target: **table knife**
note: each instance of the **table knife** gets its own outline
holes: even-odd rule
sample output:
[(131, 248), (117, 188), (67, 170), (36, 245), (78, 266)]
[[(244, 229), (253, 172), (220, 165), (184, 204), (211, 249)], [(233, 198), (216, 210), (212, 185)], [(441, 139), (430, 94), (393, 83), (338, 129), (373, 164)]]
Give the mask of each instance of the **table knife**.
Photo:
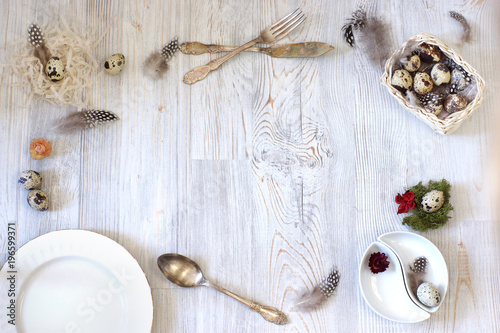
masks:
[[(297, 58), (318, 57), (333, 49), (333, 46), (320, 42), (302, 42), (304, 43), (284, 44), (273, 45), (267, 48), (255, 47), (250, 47), (245, 51), (259, 52), (264, 53), (272, 57), (279, 58)], [(229, 52), (235, 49), (235, 46), (228, 46), (212, 44), (205, 44), (197, 42), (188, 42), (180, 45), (181, 52), (185, 54), (197, 55), (207, 53)]]

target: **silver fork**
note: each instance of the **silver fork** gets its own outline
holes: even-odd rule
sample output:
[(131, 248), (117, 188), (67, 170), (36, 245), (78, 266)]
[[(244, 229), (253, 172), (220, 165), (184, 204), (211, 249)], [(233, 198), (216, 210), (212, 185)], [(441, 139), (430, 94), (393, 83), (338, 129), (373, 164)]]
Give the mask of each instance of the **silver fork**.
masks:
[(262, 31), (259, 37), (239, 47), (233, 51), (217, 59), (210, 61), (207, 65), (196, 67), (185, 75), (183, 81), (188, 84), (193, 84), (205, 78), (208, 74), (210, 72), (216, 69), (229, 59), (255, 44), (260, 43), (273, 44), (285, 37), (302, 23), (303, 23), (306, 17), (299, 8), (293, 12)]

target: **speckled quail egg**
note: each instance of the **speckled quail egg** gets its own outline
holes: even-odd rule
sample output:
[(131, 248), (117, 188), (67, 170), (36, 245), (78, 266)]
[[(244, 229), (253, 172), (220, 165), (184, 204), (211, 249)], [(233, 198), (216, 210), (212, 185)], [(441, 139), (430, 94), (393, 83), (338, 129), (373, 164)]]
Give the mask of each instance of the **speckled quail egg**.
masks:
[(28, 193), (28, 195), (27, 199), (30, 206), (35, 209), (39, 211), (44, 211), (48, 209), (48, 199), (47, 195), (44, 191), (40, 190), (33, 190)]
[(392, 77), (391, 84), (397, 89), (403, 92), (406, 90), (410, 89), (413, 83), (413, 80), (410, 74), (407, 70), (403, 69), (399, 69), (394, 72), (394, 73)]
[(451, 79), (450, 83), (455, 91), (460, 91), (464, 89), (466, 87), (467, 83), (465, 76), (462, 71), (458, 69), (454, 69), (451, 73)]
[(117, 53), (118, 54), (114, 54), (108, 58), (106, 60), (104, 64), (105, 71), (110, 74), (114, 75), (118, 74), (123, 70), (125, 63), (125, 59), (124, 55)]
[(414, 91), (418, 94), (424, 95), (431, 92), (433, 88), (433, 83), (431, 78), (427, 73), (423, 72), (420, 72), (415, 75), (414, 80), (413, 87)]
[(423, 282), (425, 283), (420, 284), (417, 290), (417, 297), (421, 303), (425, 305), (430, 307), (434, 307), (438, 305), (441, 301), (441, 296), (438, 290), (433, 284), (427, 282)]
[(437, 211), (443, 206), (444, 202), (444, 195), (443, 191), (437, 190), (433, 190), (423, 195), (421, 205), (424, 212), (428, 213), (432, 213)]
[(23, 189), (30, 190), (37, 189), (41, 186), (42, 176), (36, 171), (31, 170), (27, 170), (22, 172), (19, 179), (18, 178), (18, 182)]
[(431, 63), (432, 62), (437, 62), (441, 60), (442, 54), (438, 46), (429, 44), (422, 44), (419, 49), (419, 54), (422, 61)]
[(65, 75), (65, 67), (62, 61), (60, 58), (53, 56), (48, 61), (45, 67), (45, 72), (48, 78), (52, 81), (58, 81), (63, 79)]
[(447, 112), (452, 113), (460, 111), (466, 108), (467, 104), (468, 104), (467, 100), (463, 97), (459, 95), (455, 94), (449, 94), (444, 101), (444, 108)]
[(439, 103), (430, 103), (426, 105), (424, 109), (429, 113), (436, 115), (436, 116), (440, 114), (443, 109), (443, 104)]
[(420, 68), (421, 64), (421, 60), (419, 56), (417, 55), (412, 55), (410, 58), (409, 56), (406, 63), (403, 68), (410, 72), (414, 72), (418, 70)]
[(440, 86), (441, 84), (445, 84), (450, 82), (451, 74), (450, 76), (450, 71), (447, 66), (442, 63), (439, 63), (434, 65), (431, 71), (431, 77), (433, 81), (433, 82), (436, 86)]

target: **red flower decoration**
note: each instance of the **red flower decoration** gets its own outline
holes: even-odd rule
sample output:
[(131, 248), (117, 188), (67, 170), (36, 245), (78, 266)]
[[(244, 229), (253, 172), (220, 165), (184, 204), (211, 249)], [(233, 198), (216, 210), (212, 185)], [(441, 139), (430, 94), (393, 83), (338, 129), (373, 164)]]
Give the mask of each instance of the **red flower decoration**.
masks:
[(399, 204), (398, 213), (396, 214), (406, 213), (410, 210), (414, 209), (416, 204), (414, 198), (415, 200), (415, 194), (411, 191), (407, 190), (403, 195), (399, 194), (399, 192), (395, 199), (396, 203)]
[(387, 259), (388, 259), (387, 255), (384, 253), (379, 252), (375, 253), (372, 253), (369, 259), (369, 263), (368, 266), (369, 266), (372, 273), (377, 274), (381, 272), (383, 272), (388, 268), (390, 263)]

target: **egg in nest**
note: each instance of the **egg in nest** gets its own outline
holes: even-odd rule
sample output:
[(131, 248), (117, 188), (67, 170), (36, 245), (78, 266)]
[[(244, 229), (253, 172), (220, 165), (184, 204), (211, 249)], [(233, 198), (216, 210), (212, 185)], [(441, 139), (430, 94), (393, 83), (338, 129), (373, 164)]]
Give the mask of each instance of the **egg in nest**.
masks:
[(59, 81), (63, 79), (65, 75), (65, 67), (62, 61), (59, 57), (52, 56), (48, 61), (45, 67), (45, 72), (48, 78), (52, 81)]

